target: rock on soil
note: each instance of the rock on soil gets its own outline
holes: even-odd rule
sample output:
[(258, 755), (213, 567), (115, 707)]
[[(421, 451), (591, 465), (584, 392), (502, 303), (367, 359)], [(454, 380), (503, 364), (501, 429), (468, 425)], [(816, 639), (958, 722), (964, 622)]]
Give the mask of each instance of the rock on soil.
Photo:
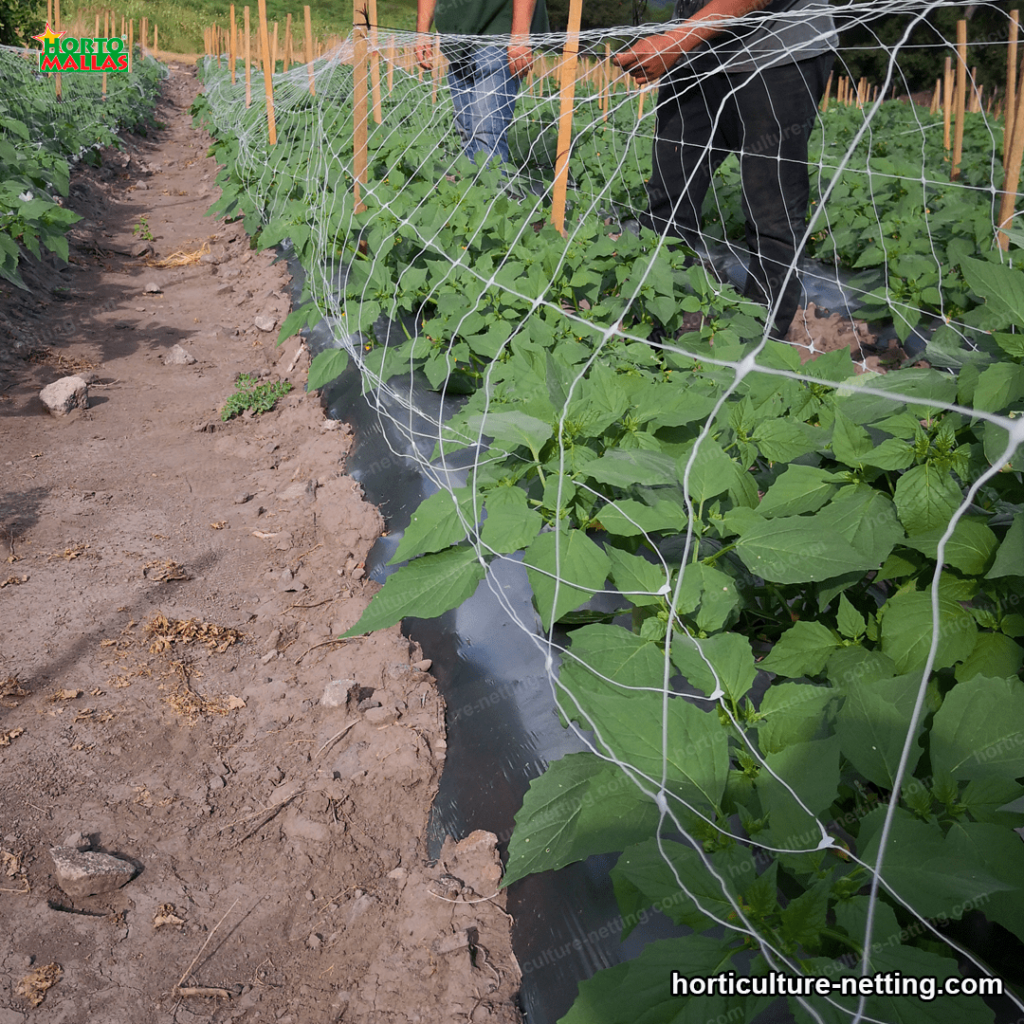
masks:
[(176, 365), (191, 365), (196, 363), (198, 359), (180, 345), (175, 344), (164, 357), (164, 363), (169, 366)]
[(82, 377), (76, 375), (64, 377), (43, 388), (40, 392), (40, 398), (51, 414), (56, 417), (66, 416), (76, 408), (87, 408), (89, 399), (88, 385)]
[(73, 847), (54, 847), (49, 852), (54, 863), (58, 883), (63, 891), (73, 898), (81, 898), (115, 891), (128, 883), (137, 874), (134, 865), (115, 856), (93, 851), (81, 851)]

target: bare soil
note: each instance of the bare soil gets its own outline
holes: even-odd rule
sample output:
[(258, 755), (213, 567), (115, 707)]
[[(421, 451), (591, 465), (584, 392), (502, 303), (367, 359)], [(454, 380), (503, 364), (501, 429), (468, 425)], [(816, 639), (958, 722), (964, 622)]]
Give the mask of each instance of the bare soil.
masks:
[[(424, 836), (445, 752), (444, 709), (420, 650), (395, 629), (343, 643), (334, 638), (355, 623), (376, 587), (364, 578), (362, 562), (384, 523), (344, 469), (350, 438), (303, 390), (309, 359), (298, 337), (275, 348), (276, 332), (259, 330), (256, 317), (281, 321), (289, 309), (285, 272), (269, 253), (253, 253), (240, 225), (203, 218), (216, 193), (208, 137), (192, 128), (187, 109), (198, 88), (191, 71), (173, 67), (157, 115), (167, 128), (127, 140), (98, 170), (76, 172), (68, 204), (86, 217), (72, 232), (70, 267), (47, 261), (26, 267), (30, 293), (0, 285), (0, 1024), (19, 1024), (42, 1012), (54, 1024), (153, 1024), (171, 1021), (384, 1022), (516, 1021), (519, 970), (511, 951), (494, 836), (476, 832), (428, 862)], [(72, 899), (61, 889), (49, 850), (62, 844), (113, 854), (136, 866), (133, 881), (111, 893)], [(242, 371), (295, 385), (271, 412), (221, 422), (220, 411)], [(41, 387), (76, 371), (91, 380), (89, 407), (54, 419), (38, 399)], [(164, 363), (175, 344), (195, 357), (190, 365)], [(152, 252), (130, 255), (151, 234)]]

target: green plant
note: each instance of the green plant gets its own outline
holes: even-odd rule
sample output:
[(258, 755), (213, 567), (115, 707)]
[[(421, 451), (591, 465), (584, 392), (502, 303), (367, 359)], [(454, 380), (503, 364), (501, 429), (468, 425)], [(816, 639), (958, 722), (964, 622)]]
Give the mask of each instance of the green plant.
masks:
[(149, 226), (147, 216), (141, 215), (138, 219), (132, 231), (133, 236), (140, 237), (144, 240), (149, 241), (154, 240), (154, 236)]
[(236, 379), (236, 391), (227, 399), (221, 414), (221, 420), (226, 421), (251, 409), (256, 415), (272, 410), (278, 399), (291, 392), (292, 386), (290, 382), (280, 381), (260, 383), (258, 377), (247, 373), (241, 373)]

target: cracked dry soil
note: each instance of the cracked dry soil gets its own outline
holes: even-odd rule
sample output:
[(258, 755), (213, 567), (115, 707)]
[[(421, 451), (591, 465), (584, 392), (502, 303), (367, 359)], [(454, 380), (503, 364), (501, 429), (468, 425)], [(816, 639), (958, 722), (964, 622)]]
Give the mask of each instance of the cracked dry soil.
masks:
[[(47, 260), (25, 267), (30, 293), (0, 284), (0, 1022), (20, 1024), (43, 1012), (52, 1024), (155, 1024), (159, 1022), (514, 1022), (519, 981), (504, 903), (494, 837), (482, 832), (447, 842), (438, 862), (428, 862), (424, 836), (445, 752), (444, 708), (421, 652), (395, 629), (343, 644), (331, 641), (356, 621), (377, 587), (363, 578), (362, 561), (385, 524), (345, 471), (348, 429), (325, 421), (315, 397), (303, 395), (308, 359), (298, 337), (275, 348), (276, 333), (256, 328), (256, 317), (281, 321), (289, 308), (284, 270), (269, 253), (253, 253), (240, 225), (203, 218), (216, 193), (208, 136), (192, 128), (187, 110), (198, 88), (192, 71), (172, 66), (157, 116), (166, 126), (73, 176), (69, 205), (86, 218), (72, 230), (70, 266)], [(134, 879), (113, 893), (72, 898), (59, 887), (50, 849), (63, 844), (114, 854), (137, 867)], [(222, 423), (218, 413), (242, 371), (295, 385), (271, 413)], [(90, 406), (55, 420), (38, 399), (41, 387), (75, 371), (90, 379)], [(152, 235), (152, 253), (137, 252), (140, 217)], [(180, 366), (164, 360), (176, 344), (196, 359)], [(176, 253), (202, 253), (177, 268), (156, 265)]]

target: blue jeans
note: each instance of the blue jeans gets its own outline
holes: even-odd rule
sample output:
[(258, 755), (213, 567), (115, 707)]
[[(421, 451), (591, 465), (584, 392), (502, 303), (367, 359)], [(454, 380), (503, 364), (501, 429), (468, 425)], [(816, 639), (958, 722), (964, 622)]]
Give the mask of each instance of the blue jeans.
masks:
[(455, 112), (456, 123), (466, 156), (472, 161), (478, 153), (483, 152), (487, 158), (496, 155), (503, 163), (509, 160), (507, 133), (512, 119), (520, 81), (509, 71), (507, 46), (488, 45), (474, 49), (472, 55), (450, 67), (448, 79)]

